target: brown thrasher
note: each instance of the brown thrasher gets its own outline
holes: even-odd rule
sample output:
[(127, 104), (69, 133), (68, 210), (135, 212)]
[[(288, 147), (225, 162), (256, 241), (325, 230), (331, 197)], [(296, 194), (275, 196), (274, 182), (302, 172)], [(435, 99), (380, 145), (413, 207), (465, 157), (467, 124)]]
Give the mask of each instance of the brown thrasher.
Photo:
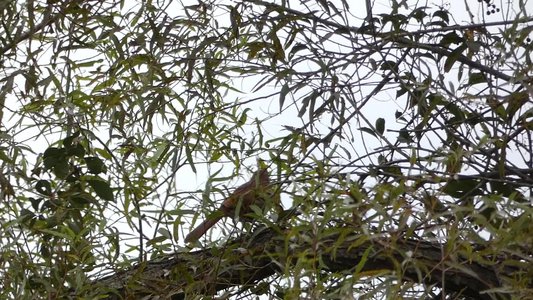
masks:
[(253, 205), (260, 207), (264, 206), (265, 199), (261, 199), (261, 192), (267, 188), (270, 182), (267, 169), (263, 168), (255, 172), (250, 180), (236, 189), (229, 197), (225, 199), (219, 208), (209, 216), (199, 225), (186, 236), (185, 241), (187, 243), (198, 241), (202, 236), (223, 217), (235, 217), (238, 210), (238, 216), (246, 220), (246, 215), (251, 212), (250, 206)]

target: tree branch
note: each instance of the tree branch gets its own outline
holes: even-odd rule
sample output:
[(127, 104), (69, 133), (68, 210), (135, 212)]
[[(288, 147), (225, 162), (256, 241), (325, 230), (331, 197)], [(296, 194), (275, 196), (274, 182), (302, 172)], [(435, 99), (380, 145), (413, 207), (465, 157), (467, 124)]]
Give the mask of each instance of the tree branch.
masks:
[[(183, 299), (189, 294), (214, 294), (219, 291), (237, 286), (249, 288), (259, 281), (275, 274), (283, 272), (283, 266), (279, 262), (288, 262), (285, 266), (295, 264), (299, 257), (309, 252), (311, 245), (299, 242), (293, 247), (293, 241), (287, 239), (284, 234), (262, 227), (248, 236), (229, 242), (221, 248), (216, 247), (192, 252), (180, 252), (155, 260), (140, 264), (130, 269), (96, 281), (95, 285), (111, 299), (157, 295), (163, 298)], [(509, 295), (496, 289), (501, 286), (501, 278), (525, 271), (519, 268), (502, 268), (500, 262), (494, 258), (483, 258), (488, 263), (483, 264), (447, 251), (447, 245), (414, 240), (395, 240), (385, 237), (378, 237), (370, 239), (355, 234), (356, 229), (345, 228), (354, 232), (353, 236), (344, 236), (341, 241), (338, 235), (322, 239), (315, 245), (320, 245), (314, 253), (321, 253), (322, 266), (316, 260), (314, 268), (322, 268), (322, 272), (349, 274), (366, 278), (377, 271), (386, 272), (385, 276), (395, 276), (400, 281), (408, 281), (441, 287), (445, 293), (480, 299), (508, 299)], [(354, 272), (361, 261), (365, 261), (360, 271)], [(311, 235), (309, 231), (298, 236)], [(292, 247), (283, 246), (288, 242)], [(113, 289), (117, 294), (108, 292)], [(291, 249), (284, 253), (283, 249)]]
[[(438, 54), (445, 57), (452, 55), (452, 51), (446, 48), (414, 41), (405, 37), (434, 32), (443, 32), (476, 28), (486, 28), (490, 26), (498, 26), (516, 23), (516, 21), (496, 22), (492, 23), (455, 26), (448, 26), (436, 29), (430, 29), (413, 32), (399, 32), (377, 33), (370, 30), (364, 30), (358, 27), (344, 25), (315, 16), (312, 12), (305, 13), (276, 4), (259, 0), (246, 0), (254, 4), (272, 8), (278, 11), (282, 11), (303, 18), (307, 18), (321, 24), (335, 28), (339, 32), (348, 32), (354, 34), (370, 35), (376, 38), (381, 38), (396, 43), (401, 47), (408, 47), (427, 50), (429, 52)], [(484, 65), (461, 54), (457, 58), (458, 61), (472, 68), (492, 75), (497, 78), (504, 80), (508, 82), (514, 79), (513, 77), (497, 70)], [(524, 18), (517, 23), (528, 23), (533, 21), (533, 18)]]

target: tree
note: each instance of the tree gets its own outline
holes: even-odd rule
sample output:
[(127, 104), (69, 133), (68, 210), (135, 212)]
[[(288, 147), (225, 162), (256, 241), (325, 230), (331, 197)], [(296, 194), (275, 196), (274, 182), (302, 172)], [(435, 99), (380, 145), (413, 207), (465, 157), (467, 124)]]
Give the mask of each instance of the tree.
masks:
[[(533, 290), (532, 128), (533, 124), (532, 21), (526, 0), (500, 7), (490, 1), (421, 6), (417, 1), (365, 2), (365, 10), (348, 1), (267, 2), (259, 0), (197, 2), (180, 6), (174, 2), (77, 1), (5, 1), (1, 3), (0, 52), (2, 70), (0, 94), (2, 134), (0, 188), (2, 298), (81, 298), (199, 297), (220, 293), (237, 298), (261, 295), (271, 298), (365, 298), (506, 299), (527, 297)], [(253, 169), (258, 158), (270, 164), (273, 195), (282, 199), (286, 212), (266, 217), (256, 210), (255, 223), (236, 226), (229, 220), (201, 241), (202, 250), (191, 250), (181, 242), (189, 229), (208, 213)], [(201, 178), (202, 186), (191, 188), (191, 173)]]

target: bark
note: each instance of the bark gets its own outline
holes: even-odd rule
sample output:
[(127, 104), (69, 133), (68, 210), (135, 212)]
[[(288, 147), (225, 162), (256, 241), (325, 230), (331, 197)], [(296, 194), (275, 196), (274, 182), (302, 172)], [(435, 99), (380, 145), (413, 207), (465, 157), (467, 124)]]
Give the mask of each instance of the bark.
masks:
[[(286, 238), (285, 233), (262, 227), (244, 237), (227, 242), (220, 248), (216, 247), (190, 252), (180, 252), (140, 264), (128, 270), (95, 281), (92, 290), (92, 294), (107, 295), (107, 299), (131, 299), (156, 297), (176, 299), (189, 299), (193, 295), (212, 295), (218, 291), (237, 286), (243, 289), (254, 288), (260, 280), (276, 274), (284, 274), (284, 268), (291, 268), (298, 258), (302, 258), (307, 253), (321, 253), (320, 265), (317, 258), (315, 267), (324, 272), (364, 276), (375, 276), (382, 271), (384, 276), (394, 276), (399, 280), (426, 284), (442, 288), (444, 294), (459, 298), (490, 299), (508, 299), (512, 296), (502, 288), (504, 278), (529, 271), (527, 262), (521, 267), (503, 268), (497, 258), (485, 257), (484, 264), (466, 259), (465, 251), (460, 250), (448, 251), (450, 245), (422, 241), (377, 237), (370, 239), (356, 235), (350, 236), (334, 235), (317, 239), (309, 233), (302, 232), (298, 237)], [(313, 245), (307, 244), (304, 240), (313, 241)]]

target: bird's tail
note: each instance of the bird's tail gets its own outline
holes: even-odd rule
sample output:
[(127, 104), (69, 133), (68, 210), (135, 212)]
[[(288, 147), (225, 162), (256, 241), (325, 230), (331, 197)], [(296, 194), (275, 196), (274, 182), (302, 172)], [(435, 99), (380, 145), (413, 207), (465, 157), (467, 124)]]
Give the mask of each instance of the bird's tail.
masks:
[(209, 218), (205, 220), (200, 224), (186, 236), (185, 241), (186, 243), (190, 243), (195, 242), (198, 240), (212, 227), (222, 218), (222, 215), (213, 218)]

